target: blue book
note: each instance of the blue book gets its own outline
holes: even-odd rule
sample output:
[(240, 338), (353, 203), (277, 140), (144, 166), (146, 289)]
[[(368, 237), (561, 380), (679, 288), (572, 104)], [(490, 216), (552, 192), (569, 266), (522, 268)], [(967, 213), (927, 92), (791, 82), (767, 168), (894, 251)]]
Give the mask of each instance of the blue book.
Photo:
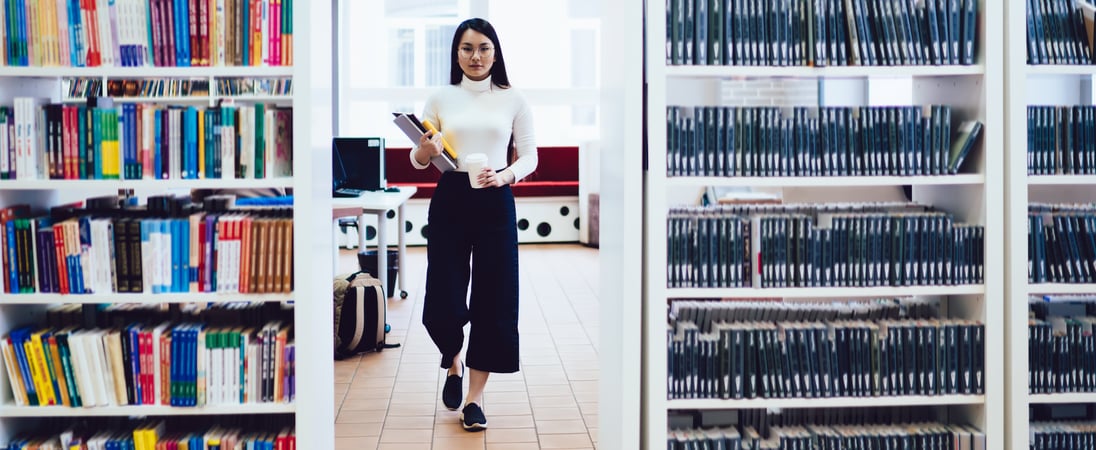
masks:
[(237, 31), (236, 39), (242, 40), (241, 50), (242, 58), (242, 66), (250, 66), (250, 50), (248, 45), (251, 27), (249, 21), (251, 16), (250, 7), (250, 2), (244, 1), (241, 6), (241, 23), (242, 21), (241, 29)]
[(95, 107), (92, 111), (92, 123), (88, 125), (92, 128), (92, 147), (94, 154), (94, 173), (91, 179), (103, 179), (102, 164), (102, 142), (104, 135), (103, 131), (104, 110)]
[(162, 292), (174, 292), (174, 277), (173, 262), (175, 257), (174, 253), (176, 252), (175, 244), (172, 238), (172, 219), (160, 219), (160, 231), (161, 241), (167, 244), (163, 249), (164, 252), (161, 256), (167, 266), (166, 277), (163, 282)]
[(17, 246), (13, 244), (16, 242), (15, 231), (15, 224), (14, 220), (9, 220), (3, 225), (7, 236), (5, 241), (9, 244), (7, 249), (10, 261), (8, 275), (10, 287), (12, 293), (20, 293), (19, 279), (17, 267), (17, 263), (19, 255), (17, 251)]
[(180, 325), (170, 330), (171, 339), (170, 348), (170, 368), (169, 397), (171, 406), (181, 406), (179, 402), (178, 388), (180, 379), (180, 362), (182, 359), (181, 351), (182, 333), (182, 325)]
[(178, 66), (185, 67), (190, 66), (189, 29), (189, 10), (187, 0), (174, 0), (176, 10), (175, 14), (176, 54)]
[(137, 405), (142, 404), (142, 395), (143, 391), (140, 379), (141, 374), (140, 365), (140, 325), (134, 324), (125, 329), (129, 336), (129, 346), (128, 350), (130, 354), (130, 369), (132, 376), (132, 390), (134, 394), (134, 399), (132, 404)]
[(194, 106), (190, 106), (185, 110), (184, 119), (184, 129), (185, 159), (187, 162), (187, 179), (196, 179), (198, 171), (198, 139), (197, 132), (198, 110)]
[(127, 128), (129, 118), (125, 113), (125, 108), (123, 104), (114, 112), (116, 119), (116, 129), (122, 133), (117, 133), (117, 137), (119, 142), (119, 150), (122, 166), (122, 170), (120, 174), (121, 179), (129, 179), (129, 173), (131, 162), (128, 144), (128, 134), (123, 134)]
[(162, 121), (160, 111), (156, 110), (153, 114), (154, 120), (153, 165), (153, 170), (154, 176), (158, 179), (167, 179), (168, 177), (166, 172), (162, 170), (162, 148), (161, 144), (162, 136)]
[(30, 328), (23, 327), (12, 331), (9, 335), (22, 376), (24, 380), (24, 385), (28, 399), (28, 404), (32, 406), (39, 406), (36, 388), (32, 380), (29, 364), (25, 350), (24, 343), (29, 340), (31, 331)]
[(18, 43), (18, 54), (19, 56), (18, 65), (23, 66), (29, 66), (28, 37), (28, 33), (26, 19), (26, 12), (27, 10), (25, 0), (17, 0), (16, 11), (16, 17), (19, 23), (17, 27)]

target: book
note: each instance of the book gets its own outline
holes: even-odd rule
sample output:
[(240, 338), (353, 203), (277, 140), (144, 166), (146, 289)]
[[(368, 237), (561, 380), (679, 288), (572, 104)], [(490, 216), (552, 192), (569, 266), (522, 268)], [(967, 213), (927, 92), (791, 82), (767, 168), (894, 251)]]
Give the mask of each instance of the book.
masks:
[(949, 157), (948, 166), (949, 173), (954, 174), (959, 173), (960, 169), (971, 150), (980, 136), (983, 127), (981, 121), (970, 121), (962, 123), (959, 127), (959, 134), (953, 142)]
[[(413, 113), (393, 113), (394, 118), (393, 121), (408, 138), (413, 144), (417, 146), (420, 138), (428, 132), (438, 133), (438, 130), (428, 121), (420, 121)], [(445, 172), (457, 169), (457, 154), (442, 136), (443, 153), (431, 158), (431, 163), (441, 172)]]

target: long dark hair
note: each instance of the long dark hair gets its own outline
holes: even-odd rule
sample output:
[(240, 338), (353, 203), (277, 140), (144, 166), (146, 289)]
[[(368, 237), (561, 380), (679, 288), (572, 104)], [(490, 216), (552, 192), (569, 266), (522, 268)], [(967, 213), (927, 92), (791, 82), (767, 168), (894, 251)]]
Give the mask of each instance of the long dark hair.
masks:
[(496, 31), (490, 23), (480, 18), (473, 18), (464, 21), (457, 27), (453, 38), (451, 52), (451, 67), (450, 84), (459, 86), (463, 77), (463, 72), (458, 62), (458, 52), (461, 38), (466, 31), (471, 29), (484, 35), (490, 39), (494, 47), (494, 56), (495, 60), (490, 70), (492, 83), (502, 88), (509, 88), (510, 84), (507, 76), (503, 54)]

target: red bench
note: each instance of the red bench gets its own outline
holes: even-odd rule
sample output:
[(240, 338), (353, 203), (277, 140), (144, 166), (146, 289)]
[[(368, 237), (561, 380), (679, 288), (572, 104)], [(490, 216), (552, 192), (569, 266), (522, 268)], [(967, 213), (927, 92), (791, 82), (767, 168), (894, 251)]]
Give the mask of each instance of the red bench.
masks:
[[(579, 162), (578, 147), (538, 147), (538, 165), (536, 170), (524, 179), (512, 186), (515, 197), (532, 197), (577, 196), (579, 191)], [(387, 183), (391, 186), (414, 186), (419, 189), (413, 198), (431, 198), (441, 173), (431, 167), (420, 171), (412, 166), (409, 157), (410, 148), (387, 148), (385, 154)]]

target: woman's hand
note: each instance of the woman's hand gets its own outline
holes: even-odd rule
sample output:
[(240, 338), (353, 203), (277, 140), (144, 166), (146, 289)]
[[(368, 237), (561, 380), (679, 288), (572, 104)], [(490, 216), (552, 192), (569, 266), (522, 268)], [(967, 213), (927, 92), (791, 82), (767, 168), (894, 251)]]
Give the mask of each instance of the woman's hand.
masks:
[(441, 134), (439, 134), (429, 131), (420, 137), (418, 148), (416, 155), (416, 160), (421, 164), (427, 164), (433, 158), (441, 154), (443, 149), (441, 142)]
[(478, 175), (477, 179), (481, 187), (500, 187), (511, 183), (508, 169), (500, 172), (496, 172), (492, 169), (488, 167), (484, 167)]

